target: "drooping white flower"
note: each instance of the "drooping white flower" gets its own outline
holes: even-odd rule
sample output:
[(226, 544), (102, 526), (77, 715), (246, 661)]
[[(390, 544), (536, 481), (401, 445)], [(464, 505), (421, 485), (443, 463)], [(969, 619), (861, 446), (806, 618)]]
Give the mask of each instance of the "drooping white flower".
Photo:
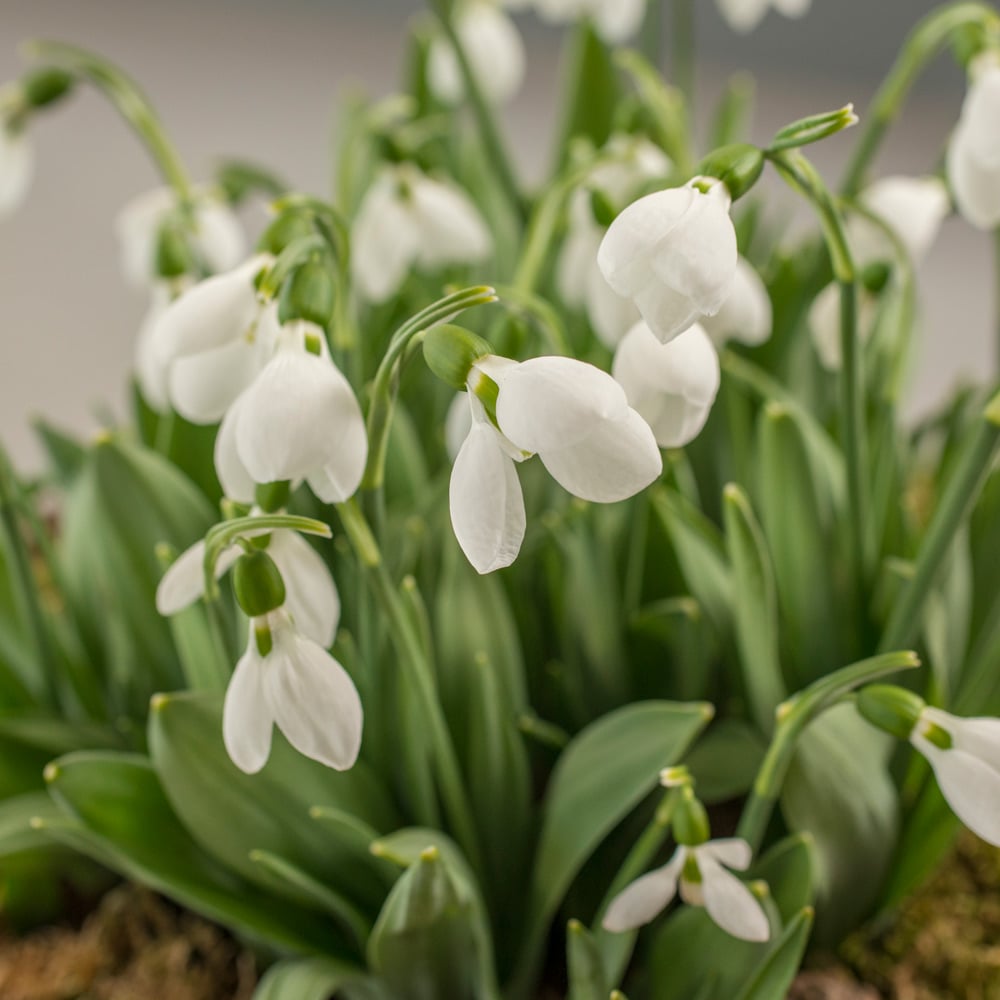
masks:
[(733, 30), (742, 33), (748, 33), (758, 26), (770, 8), (789, 18), (797, 18), (806, 14), (811, 6), (811, 0), (717, 0), (719, 9), (724, 18)]
[(624, 338), (616, 351), (612, 371), (614, 377), (625, 390), (629, 403), (651, 427), (658, 445), (663, 448), (683, 447), (698, 435), (706, 422), (720, 385), (720, 366), (717, 352), (705, 331), (697, 323), (667, 344), (660, 343), (643, 322), (638, 322)]
[[(295, 531), (280, 529), (271, 532), (266, 550), (281, 574), (286, 590), (285, 608), (299, 632), (324, 648), (328, 648), (333, 642), (340, 619), (340, 600), (336, 585), (324, 561), (312, 546)], [(181, 554), (165, 573), (157, 589), (156, 604), (158, 612), (165, 616), (175, 615), (203, 595), (205, 542), (199, 541)], [(242, 552), (235, 542), (221, 553), (215, 567), (216, 579), (221, 578), (233, 565)]]
[(1000, 846), (1000, 718), (958, 718), (940, 709), (924, 707), (911, 733), (910, 742), (921, 752), (931, 765), (942, 793), (949, 805), (963, 823), (977, 835), (994, 846)]
[(10, 125), (0, 122), (0, 217), (13, 212), (24, 200), (32, 178), (34, 161), (33, 151), (24, 129), (13, 129)]
[(683, 187), (664, 190), (643, 197), (624, 210), (611, 225), (599, 249), (598, 262), (603, 275), (618, 294), (633, 300), (641, 315), (655, 335), (665, 343), (703, 316), (717, 314), (731, 291), (737, 264), (736, 234), (728, 212), (731, 199), (723, 183), (710, 178), (696, 178)]
[(620, 43), (632, 36), (640, 29), (648, 0), (535, 0), (535, 7), (542, 18), (554, 23), (566, 23), (590, 17), (601, 36), (608, 43)]
[(352, 261), (354, 277), (360, 292), (369, 301), (380, 302), (390, 297), (399, 287), (410, 269), (430, 270), (451, 264), (476, 263), (488, 257), (492, 250), (491, 235), (475, 205), (461, 189), (450, 183), (430, 178), (411, 165), (403, 164), (388, 168), (377, 177), (362, 201), (352, 232)]
[(643, 183), (667, 177), (673, 165), (665, 153), (644, 137), (615, 135), (606, 143), (601, 162), (591, 172), (583, 186), (574, 191), (570, 201), (568, 232), (557, 263), (557, 283), (561, 297), (569, 305), (584, 306), (594, 330), (606, 345), (613, 348), (640, 317), (633, 302), (615, 292), (604, 278), (598, 265), (598, 252), (607, 228), (596, 220), (591, 202), (593, 191), (598, 191), (613, 204), (624, 204)]
[[(525, 532), (524, 503), (514, 464), (536, 453), (552, 477), (571, 494), (587, 501), (607, 503), (625, 499), (649, 485), (662, 472), (662, 460), (650, 427), (628, 403), (624, 390), (606, 373), (586, 363), (563, 357), (541, 357), (519, 363), (490, 355), (475, 362), (468, 381), (472, 410), (472, 427), (455, 461), (450, 484), (450, 511), (456, 536), (469, 561), (482, 574), (508, 565), (515, 559)], [(498, 385), (495, 428), (475, 392), (485, 377)]]
[[(921, 262), (933, 243), (950, 207), (948, 192), (942, 181), (935, 177), (890, 176), (876, 181), (859, 195), (860, 203), (884, 221), (902, 242), (914, 264)], [(895, 252), (887, 235), (878, 225), (860, 215), (854, 214), (849, 217), (847, 225), (848, 240), (857, 264), (862, 267), (879, 261), (892, 260)]]
[[(840, 327), (841, 321), (841, 302), (839, 285), (834, 282), (822, 289), (810, 307), (807, 321), (814, 346), (821, 364), (827, 371), (838, 372), (842, 366), (841, 339)], [(857, 299), (857, 332), (859, 344), (864, 344), (870, 336), (874, 326), (877, 303), (875, 297), (862, 288)]]
[(667, 864), (644, 875), (632, 883), (612, 901), (603, 919), (604, 928), (615, 933), (630, 930), (650, 922), (670, 903), (679, 890), (681, 898), (690, 905), (703, 906), (713, 921), (726, 932), (745, 941), (766, 942), (770, 936), (769, 922), (759, 902), (747, 886), (725, 869), (746, 870), (752, 858), (751, 848), (745, 840), (729, 838), (708, 841), (695, 847), (679, 846)]
[[(499, 105), (507, 102), (520, 90), (525, 74), (525, 55), (523, 41), (511, 18), (491, 0), (472, 0), (458, 7), (455, 17), (455, 30), (482, 93), (491, 103)], [(431, 42), (427, 68), (429, 86), (438, 99), (449, 104), (458, 104), (465, 98), (465, 85), (460, 65), (450, 41), (441, 35)]]
[(227, 497), (250, 503), (258, 484), (305, 479), (317, 497), (329, 503), (345, 501), (358, 489), (367, 457), (367, 435), (360, 407), (351, 385), (331, 360), (322, 331), (306, 321), (297, 321), (281, 327), (277, 348), (258, 374), (227, 410), (215, 444), (215, 468)]
[(248, 647), (236, 666), (225, 696), (223, 715), (223, 736), (227, 752), (237, 767), (249, 774), (258, 772), (268, 760), (274, 724), (301, 754), (338, 770), (347, 770), (356, 761), (360, 748), (364, 713), (355, 685), (344, 668), (321, 646), (301, 633), (284, 607), (251, 620)]
[[(156, 252), (160, 226), (178, 207), (176, 192), (172, 188), (164, 187), (144, 193), (133, 199), (119, 212), (115, 226), (120, 245), (122, 270), (130, 282), (141, 287), (150, 286), (156, 279)], [(193, 248), (196, 255), (212, 273), (228, 272), (242, 262), (246, 253), (246, 241), (239, 222), (230, 207), (206, 189), (196, 192), (193, 210)]]
[(772, 333), (773, 315), (771, 301), (766, 288), (758, 273), (746, 259), (740, 256), (737, 261), (737, 265), (730, 293), (715, 316), (704, 316), (700, 323), (718, 349), (730, 340), (735, 340), (753, 347), (766, 341)]
[(216, 423), (262, 369), (273, 352), (278, 330), (277, 307), (261, 303), (253, 280), (272, 258), (259, 254), (232, 271), (203, 280), (176, 298), (151, 320), (149, 329), (144, 332), (143, 365), (149, 385), (165, 382), (170, 403), (185, 418), (199, 424)]
[(947, 175), (959, 212), (974, 226), (981, 229), (992, 229), (1000, 225), (1000, 59), (994, 51), (976, 58), (970, 66), (970, 85), (963, 104), (959, 122), (951, 138), (947, 154)]

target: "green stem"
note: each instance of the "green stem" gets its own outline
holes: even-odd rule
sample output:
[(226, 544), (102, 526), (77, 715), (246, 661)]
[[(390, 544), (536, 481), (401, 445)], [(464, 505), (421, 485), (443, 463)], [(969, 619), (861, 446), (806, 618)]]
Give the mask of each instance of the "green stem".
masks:
[(689, 111), (693, 111), (695, 90), (695, 9), (694, 0), (673, 0), (671, 42), (672, 50), (672, 71), (674, 82), (685, 98)]
[(994, 300), (995, 321), (996, 325), (995, 360), (996, 372), (1000, 376), (1000, 227), (994, 233), (994, 265), (995, 269)]
[(26, 52), (31, 56), (49, 61), (87, 80), (105, 95), (142, 140), (161, 174), (176, 192), (180, 206), (189, 208), (193, 203), (193, 186), (185, 167), (148, 100), (135, 82), (119, 69), (102, 58), (83, 49), (55, 41), (37, 40), (26, 45)]
[(879, 646), (883, 650), (906, 644), (919, 633), (923, 608), (937, 577), (940, 567), (957, 532), (979, 494), (983, 483), (1000, 448), (1000, 391), (987, 405), (968, 445), (948, 481), (941, 499), (935, 510), (918, 555), (913, 577), (904, 587), (892, 609)]
[(973, 25), (996, 26), (1000, 21), (996, 11), (986, 4), (973, 2), (958, 2), (936, 9), (920, 21), (907, 38), (897, 59), (864, 116), (865, 124), (858, 144), (847, 168), (841, 187), (844, 194), (853, 195), (863, 186), (866, 173), (889, 129), (900, 113), (909, 91), (924, 68), (958, 31)]
[(456, 753), (438, 697), (432, 664), (426, 656), (420, 639), (384, 564), (377, 542), (356, 499), (335, 505), (343, 526), (371, 588), (386, 618), (388, 629), (402, 659), (409, 665), (427, 725), (443, 802), (456, 837), (472, 867), (479, 872), (483, 870), (481, 854), (473, 820)]

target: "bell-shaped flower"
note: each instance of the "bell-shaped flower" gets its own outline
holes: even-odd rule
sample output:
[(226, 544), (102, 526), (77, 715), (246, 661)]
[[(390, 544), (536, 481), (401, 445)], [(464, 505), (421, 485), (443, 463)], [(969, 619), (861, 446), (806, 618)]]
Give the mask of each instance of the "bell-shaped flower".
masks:
[(226, 692), (223, 713), (223, 736), (227, 752), (237, 767), (249, 774), (259, 772), (269, 757), (273, 728), (276, 724), (289, 742), (302, 754), (337, 770), (346, 770), (355, 763), (360, 749), (364, 712), (355, 685), (346, 670), (325, 649), (299, 630), (284, 606), (251, 620), (247, 650), (238, 662)]
[(360, 293), (369, 301), (380, 302), (392, 297), (411, 269), (430, 271), (447, 265), (466, 264), (482, 261), (492, 253), (492, 237), (476, 207), (464, 191), (451, 183), (430, 178), (411, 165), (403, 164), (387, 169), (377, 177), (362, 201), (352, 232), (352, 255), (353, 275)]
[(682, 448), (698, 435), (706, 422), (720, 385), (720, 366), (717, 352), (705, 331), (697, 323), (667, 344), (661, 344), (644, 323), (640, 321), (623, 339), (615, 354), (612, 371), (614, 378), (625, 390), (629, 403), (651, 427), (660, 448)]
[[(859, 195), (860, 203), (883, 221), (898, 237), (914, 264), (919, 264), (929, 251), (950, 208), (948, 191), (943, 182), (935, 177), (889, 176), (876, 181)], [(862, 267), (881, 261), (893, 260), (895, 252), (888, 236), (879, 225), (859, 214), (849, 216), (847, 226), (848, 240), (857, 264)]]
[(811, 0), (717, 0), (719, 9), (724, 18), (733, 30), (742, 33), (747, 33), (755, 29), (772, 7), (777, 12), (787, 17), (796, 18), (805, 15), (811, 6)]
[(367, 435), (360, 407), (350, 384), (331, 359), (322, 330), (305, 321), (296, 321), (281, 327), (276, 351), (245, 390), (226, 411), (215, 444), (215, 470), (228, 498), (251, 503), (258, 484), (305, 479), (318, 498), (330, 503), (347, 500), (359, 487), (367, 458)]
[(0, 122), (0, 217), (13, 212), (24, 200), (32, 178), (34, 161), (33, 151), (24, 129)]
[[(282, 576), (286, 591), (284, 608), (301, 634), (327, 649), (333, 642), (340, 619), (340, 600), (336, 585), (325, 562), (312, 546), (296, 532), (288, 529), (278, 529), (270, 533), (266, 550)], [(156, 607), (161, 616), (176, 615), (203, 595), (205, 542), (199, 541), (182, 553), (168, 569), (161, 580), (156, 592)], [(235, 542), (220, 554), (215, 569), (216, 579), (221, 578), (233, 565), (242, 552)]]
[(568, 305), (585, 307), (592, 327), (603, 342), (612, 349), (640, 317), (633, 301), (620, 295), (606, 282), (598, 264), (598, 252), (607, 228), (596, 219), (592, 203), (592, 192), (598, 192), (612, 204), (625, 204), (642, 184), (666, 177), (672, 169), (671, 159), (645, 137), (614, 135), (606, 144), (599, 164), (591, 171), (584, 184), (570, 198), (568, 231), (557, 264), (557, 284), (561, 297)]
[(769, 922), (759, 902), (750, 889), (726, 869), (747, 870), (752, 858), (751, 848), (745, 840), (730, 838), (707, 841), (697, 846), (679, 846), (667, 864), (642, 876), (627, 887), (611, 902), (603, 919), (603, 927), (610, 932), (622, 932), (637, 928), (651, 921), (662, 912), (679, 892), (682, 900), (690, 905), (703, 906), (713, 921), (730, 935), (747, 941), (762, 942), (770, 938)]
[(968, 222), (979, 229), (992, 229), (1000, 225), (1000, 59), (994, 51), (974, 59), (970, 69), (970, 85), (964, 101), (959, 122), (951, 138), (947, 154), (947, 177), (958, 208)]
[[(833, 282), (820, 291), (810, 307), (807, 320), (814, 347), (821, 364), (827, 371), (836, 372), (842, 368), (841, 335), (841, 300), (839, 284)], [(857, 331), (859, 344), (864, 344), (869, 338), (874, 328), (877, 306), (876, 298), (861, 288), (857, 303)]]
[(704, 316), (701, 321), (702, 326), (717, 348), (721, 349), (726, 342), (734, 340), (749, 346), (756, 346), (768, 340), (771, 335), (773, 326), (773, 309), (767, 289), (757, 272), (747, 260), (739, 256), (730, 293), (715, 316)]
[[(120, 245), (122, 270), (130, 282), (141, 287), (150, 286), (157, 278), (156, 260), (160, 226), (172, 214), (178, 211), (177, 195), (173, 189), (165, 187), (147, 192), (131, 200), (119, 213), (115, 226)], [(212, 274), (228, 271), (240, 264), (246, 253), (246, 241), (241, 227), (231, 208), (208, 190), (198, 190), (195, 196), (192, 212), (192, 247), (196, 257)]]
[(276, 305), (265, 305), (258, 297), (254, 279), (273, 259), (266, 255), (257, 255), (231, 271), (202, 280), (168, 304), (151, 322), (146, 337), (144, 363), (149, 381), (165, 380), (170, 403), (183, 417), (197, 424), (217, 423), (240, 394), (249, 386), (272, 354), (278, 330)]
[[(514, 463), (536, 453), (551, 476), (571, 494), (587, 501), (606, 503), (628, 498), (649, 485), (662, 472), (662, 460), (650, 427), (628, 403), (624, 390), (606, 373), (589, 364), (565, 357), (541, 357), (519, 363), (490, 355), (475, 362), (468, 381), (473, 410), (473, 424), (453, 467), (450, 491), (450, 510), (456, 537), (473, 566), (482, 574), (508, 565), (515, 559), (524, 535), (524, 503)], [(484, 377), (497, 385), (495, 427), (476, 395)]]
[(979, 837), (995, 846), (1000, 846), (1000, 718), (959, 718), (939, 709), (924, 707), (910, 735), (910, 741), (930, 763), (943, 796), (960, 820)]
[(633, 300), (646, 324), (664, 344), (701, 317), (718, 313), (730, 293), (737, 266), (736, 234), (729, 215), (730, 195), (722, 182), (709, 178), (696, 178), (683, 187), (664, 190), (643, 197), (626, 208), (611, 225), (599, 248), (598, 263), (606, 280), (619, 295)]
[[(505, 104), (519, 91), (524, 79), (526, 61), (523, 41), (511, 18), (491, 0), (472, 0), (456, 7), (455, 30), (464, 53), (473, 71), (479, 88), (488, 101), (497, 105)], [(436, 98), (448, 104), (459, 104), (465, 98), (465, 85), (460, 65), (450, 41), (442, 36), (436, 36), (431, 43), (427, 65), (428, 83)]]
[(638, 32), (646, 10), (647, 0), (535, 0), (535, 7), (542, 18), (553, 23), (567, 23), (588, 17), (592, 19), (598, 32), (605, 41), (612, 44), (623, 42)]

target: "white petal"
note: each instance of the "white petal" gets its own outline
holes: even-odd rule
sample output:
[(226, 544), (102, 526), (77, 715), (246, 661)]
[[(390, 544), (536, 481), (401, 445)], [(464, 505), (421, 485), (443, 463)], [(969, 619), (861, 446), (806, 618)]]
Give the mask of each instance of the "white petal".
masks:
[(622, 43), (639, 31), (646, 9), (646, 0), (604, 0), (596, 14), (596, 24), (603, 39), (610, 44)]
[(355, 685), (343, 667), (317, 644), (297, 634), (290, 625), (273, 627), (274, 647), (265, 660), (264, 690), (275, 721), (289, 742), (302, 754), (337, 770), (346, 770), (355, 763), (360, 749), (363, 724), (363, 710)]
[(684, 331), (690, 328), (693, 323), (703, 317), (701, 311), (693, 300), (686, 295), (673, 289), (659, 281), (656, 277), (651, 277), (650, 281), (635, 294), (634, 301), (643, 319), (660, 342), (665, 344)]
[(326, 564), (313, 547), (295, 531), (278, 530), (273, 533), (267, 550), (281, 574), (286, 588), (285, 609), (289, 612), (298, 631), (324, 648), (332, 644), (340, 618), (340, 600), (336, 585)]
[(0, 125), (0, 217), (9, 214), (23, 202), (29, 188), (34, 167), (33, 151), (25, 132), (21, 131), (15, 133)]
[[(186, 549), (169, 567), (160, 581), (156, 593), (156, 607), (159, 614), (169, 616), (177, 613), (201, 597), (204, 591), (204, 570), (205, 544), (203, 540)], [(239, 559), (240, 551), (236, 546), (223, 551), (216, 562), (215, 575), (217, 580)]]
[[(919, 263), (929, 250), (950, 207), (947, 189), (937, 177), (915, 177), (893, 176), (879, 179), (861, 194), (860, 201), (897, 233), (914, 262)], [(886, 236), (868, 221), (852, 217), (849, 234), (856, 259), (862, 264), (892, 257), (892, 249), (886, 245)], [(865, 223), (860, 228), (858, 222)]]
[(140, 325), (135, 344), (135, 374), (143, 397), (147, 404), (159, 413), (166, 413), (170, 406), (168, 391), (168, 366), (162, 362), (156, 349), (154, 338), (156, 324), (160, 316), (170, 303), (172, 296), (169, 286), (165, 283), (157, 283), (152, 289), (150, 306)]
[(758, 273), (745, 258), (739, 256), (730, 292), (719, 311), (713, 316), (704, 316), (700, 322), (715, 344), (719, 346), (732, 339), (751, 346), (761, 344), (771, 336), (773, 319), (771, 302), (766, 288)]
[(982, 163), (975, 155), (975, 137), (970, 129), (962, 123), (954, 134), (947, 150), (947, 175), (958, 209), (968, 222), (979, 229), (990, 230), (1000, 225), (1000, 167)]
[(224, 272), (236, 267), (246, 255), (246, 239), (236, 215), (228, 205), (214, 197), (206, 196), (197, 203), (195, 215), (196, 237), (198, 248), (205, 261), (213, 272)]
[(613, 350), (640, 317), (639, 311), (633, 299), (622, 297), (612, 289), (596, 266), (592, 266), (586, 292), (587, 313), (594, 330), (604, 345)]
[(235, 765), (249, 775), (260, 771), (269, 757), (274, 719), (263, 686), (263, 673), (270, 666), (260, 656), (256, 647), (252, 624), (248, 649), (237, 664), (227, 689), (223, 711), (223, 737), (227, 752)]
[(388, 298), (399, 288), (418, 253), (420, 235), (409, 204), (403, 200), (400, 190), (400, 180), (395, 171), (388, 171), (377, 178), (364, 197), (353, 226), (351, 244), (351, 262), (354, 279), (362, 296), (371, 302), (381, 302)]
[(450, 514), (454, 532), (461, 548), (477, 572), (484, 574), (509, 565), (516, 559), (525, 533), (526, 520), (523, 496), (514, 463), (501, 449), (496, 432), (487, 424), (475, 421), (454, 463), (450, 482), (449, 495)]
[(217, 434), (214, 451), (215, 470), (224, 493), (229, 499), (244, 503), (253, 503), (256, 490), (256, 484), (240, 458), (237, 448), (236, 434), (244, 397), (240, 396), (234, 403), (224, 417)]
[(709, 857), (731, 869), (745, 871), (750, 865), (752, 858), (752, 849), (746, 841), (740, 838), (722, 838), (709, 841), (695, 849), (699, 859), (704, 856)]
[(716, 0), (720, 11), (732, 30), (743, 33), (747, 33), (753, 30), (764, 17), (768, 9), (768, 0)]
[(568, 306), (578, 306), (583, 304), (596, 261), (596, 256), (603, 234), (590, 215), (589, 200), (585, 192), (577, 191), (574, 195), (573, 206), (579, 205), (576, 195), (582, 195), (584, 199), (582, 219), (577, 218), (577, 212), (571, 211), (571, 225), (557, 262), (556, 278), (559, 295)]
[(430, 269), (444, 265), (479, 261), (489, 256), (492, 248), (492, 238), (476, 206), (459, 187), (416, 174), (412, 178), (412, 210), (419, 234), (419, 244), (416, 256), (421, 268)]
[(170, 366), (168, 384), (170, 401), (177, 412), (194, 424), (211, 424), (220, 421), (237, 397), (247, 389), (262, 369), (262, 354), (255, 342), (240, 338), (215, 348), (177, 358)]
[(676, 894), (678, 879), (685, 860), (685, 848), (679, 848), (667, 864), (642, 876), (627, 887), (610, 903), (602, 922), (604, 929), (613, 932), (621, 932), (639, 927), (653, 920), (670, 902)]
[(635, 495), (659, 477), (662, 471), (662, 458), (652, 431), (643, 418), (634, 409), (628, 408), (624, 418), (606, 421), (595, 427), (585, 439), (563, 448), (539, 451), (539, 456), (547, 470), (562, 487), (575, 496), (593, 502), (605, 503), (616, 502)]
[(576, 444), (600, 428), (605, 422), (619, 420), (624, 416), (628, 406), (625, 393), (610, 375), (591, 365), (572, 358), (551, 356), (530, 359), (507, 371), (500, 382), (496, 413), (499, 426), (504, 435), (523, 451), (534, 452)]
[(758, 942), (768, 941), (770, 934), (769, 922), (759, 902), (745, 884), (724, 869), (713, 858), (699, 851), (698, 864), (702, 877), (702, 890), (705, 908), (714, 922), (729, 934), (743, 940)]
[(335, 371), (341, 380), (341, 414), (336, 424), (326, 429), (330, 437), (331, 457), (325, 465), (309, 474), (307, 480), (314, 494), (326, 503), (340, 503), (350, 498), (358, 489), (366, 466), (368, 455), (367, 431), (359, 405), (350, 384), (334, 366)]
[(926, 707), (921, 714), (921, 721), (933, 722), (951, 735), (954, 747), (981, 759), (995, 770), (1000, 771), (1000, 719), (989, 717), (959, 718), (941, 710), (931, 707)]
[(446, 449), (449, 457), (454, 463), (472, 427), (473, 422), (470, 403), (475, 398), (468, 393), (458, 393), (453, 399), (446, 416), (445, 425), (445, 439)]
[(176, 196), (170, 187), (160, 187), (141, 194), (129, 200), (121, 209), (115, 221), (115, 229), (119, 241), (121, 268), (128, 281), (139, 287), (147, 286), (154, 278), (156, 243), (160, 224), (164, 217), (176, 204)]
[(1000, 67), (987, 55), (986, 60), (973, 67), (973, 78), (962, 107), (960, 127), (968, 133), (973, 157), (985, 168), (1000, 168), (1000, 129), (997, 124), (1000, 113)]

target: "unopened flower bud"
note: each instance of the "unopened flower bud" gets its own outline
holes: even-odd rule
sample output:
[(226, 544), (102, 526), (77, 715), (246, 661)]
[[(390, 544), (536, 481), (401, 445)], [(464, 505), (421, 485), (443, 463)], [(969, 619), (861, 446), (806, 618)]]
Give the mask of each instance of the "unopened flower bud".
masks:
[(762, 151), (754, 146), (742, 143), (724, 146), (715, 150), (702, 160), (696, 169), (696, 174), (722, 181), (734, 201), (746, 194), (758, 180), (763, 170), (764, 160)]
[(55, 68), (45, 68), (27, 73), (21, 80), (20, 87), (25, 105), (32, 108), (39, 108), (55, 102), (69, 92), (75, 82), (74, 77), (66, 71)]
[(165, 279), (174, 279), (195, 271), (195, 261), (187, 234), (175, 217), (164, 222), (157, 231), (154, 255), (154, 272), (157, 277)]
[(857, 696), (857, 707), (859, 712), (868, 722), (902, 740), (909, 739), (925, 706), (925, 702), (917, 695), (900, 687), (889, 685), (871, 685), (862, 689)]
[(235, 565), (232, 579), (235, 596), (240, 607), (248, 617), (254, 618), (263, 616), (283, 605), (287, 596), (283, 576), (269, 554), (263, 550), (256, 550), (240, 557)]
[(476, 361), (493, 353), (491, 345), (467, 329), (453, 325), (442, 325), (429, 330), (423, 342), (423, 350), (425, 361), (433, 373), (448, 385), (458, 390), (465, 390), (472, 368)]
[(279, 319), (282, 324), (295, 320), (305, 320), (321, 328), (326, 328), (332, 319), (336, 294), (336, 283), (329, 266), (319, 259), (310, 259), (300, 266), (283, 284), (279, 302)]

